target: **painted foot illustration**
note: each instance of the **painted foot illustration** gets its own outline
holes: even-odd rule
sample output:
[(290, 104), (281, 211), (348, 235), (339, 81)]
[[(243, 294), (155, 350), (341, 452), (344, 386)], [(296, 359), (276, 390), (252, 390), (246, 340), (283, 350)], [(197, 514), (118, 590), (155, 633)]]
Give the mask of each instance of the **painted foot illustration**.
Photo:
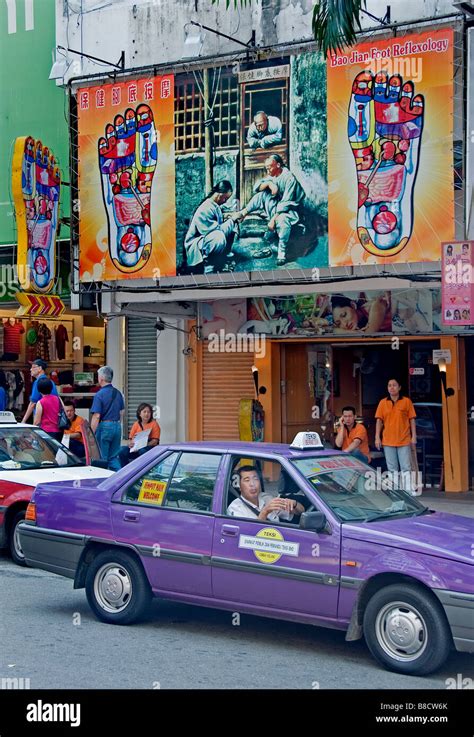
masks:
[[(41, 141), (36, 141), (31, 137), (25, 137), (24, 141), (21, 164), (21, 197), (26, 219), (26, 248), (25, 258), (18, 260), (25, 263), (27, 271), (26, 280), (28, 287), (40, 292), (48, 292), (51, 288), (55, 278), (55, 242), (58, 228), (60, 185), (60, 173), (55, 159), (47, 147), (43, 147)], [(19, 252), (20, 250), (20, 237), (19, 233)], [(14, 190), (19, 191), (15, 185)]]
[(108, 235), (110, 256), (115, 267), (125, 273), (134, 273), (143, 267), (151, 255), (152, 242), (150, 212), (151, 191), (157, 160), (157, 138), (151, 109), (146, 104), (140, 104), (135, 111), (130, 108), (126, 110), (125, 116), (117, 115), (114, 120), (114, 124), (107, 124), (104, 136), (99, 139), (98, 146), (103, 198), (108, 220)]
[(357, 230), (360, 243), (372, 255), (386, 257), (396, 255), (406, 247), (412, 233), (414, 221), (414, 207), (413, 203), (416, 177), (419, 163), (421, 139), (424, 119), (424, 97), (414, 93), (414, 84), (410, 81), (404, 82), (399, 75), (388, 76), (385, 72), (380, 72), (374, 77), (369, 71), (358, 73), (354, 80), (349, 106), (348, 135), (356, 165), (358, 184), (358, 203)]

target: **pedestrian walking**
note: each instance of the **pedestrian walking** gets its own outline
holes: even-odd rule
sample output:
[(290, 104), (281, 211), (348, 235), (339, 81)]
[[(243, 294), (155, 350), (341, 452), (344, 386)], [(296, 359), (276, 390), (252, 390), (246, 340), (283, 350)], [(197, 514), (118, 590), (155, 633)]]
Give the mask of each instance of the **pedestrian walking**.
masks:
[[(153, 409), (151, 405), (147, 403), (141, 403), (138, 407), (136, 412), (137, 420), (130, 429), (128, 445), (121, 448), (119, 453), (119, 457), (122, 467), (126, 465), (159, 444), (161, 431), (159, 424), (153, 418)], [(146, 445), (133, 452), (130, 450), (134, 447), (136, 440), (136, 436), (140, 433), (148, 433), (146, 439)]]
[(62, 439), (63, 432), (59, 427), (59, 415), (61, 408), (60, 398), (52, 393), (52, 384), (51, 380), (44, 376), (37, 380), (37, 389), (41, 397), (36, 403), (34, 419), (34, 425), (39, 427), (60, 443)]
[(122, 393), (112, 385), (113, 371), (110, 366), (103, 366), (98, 371), (98, 382), (101, 388), (95, 395), (91, 409), (91, 427), (96, 435), (103, 459), (107, 460), (109, 469), (115, 471), (121, 468), (118, 456), (121, 447), (122, 427), (122, 422), (125, 405)]
[[(37, 358), (31, 362), (31, 367), (30, 371), (33, 382), (32, 390), (29, 404), (21, 422), (26, 423), (31, 415), (31, 414), (35, 412), (36, 403), (40, 400), (41, 395), (38, 389), (38, 383), (39, 379), (46, 377), (46, 373), (47, 365), (46, 361), (41, 358)], [(51, 394), (58, 396), (58, 393), (56, 385), (51, 379), (47, 379), (51, 382)]]
[(416, 413), (412, 401), (401, 393), (401, 385), (398, 380), (393, 378), (388, 381), (388, 396), (380, 401), (375, 414), (376, 422), (375, 443), (377, 450), (383, 449), (388, 471), (397, 474), (401, 471), (402, 488), (413, 495), (417, 495), (417, 485), (412, 482), (412, 446), (416, 448)]

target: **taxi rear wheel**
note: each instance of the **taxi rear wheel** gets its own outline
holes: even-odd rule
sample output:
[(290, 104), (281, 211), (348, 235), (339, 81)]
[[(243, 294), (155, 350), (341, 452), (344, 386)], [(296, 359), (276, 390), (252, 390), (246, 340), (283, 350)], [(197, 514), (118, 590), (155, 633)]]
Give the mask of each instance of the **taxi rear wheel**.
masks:
[(21, 545), (19, 534), (18, 526), (25, 518), (25, 510), (21, 510), (15, 514), (9, 532), (9, 546), (11, 557), (16, 564), (22, 566), (26, 566), (25, 557)]
[(148, 581), (139, 562), (132, 555), (120, 550), (107, 550), (97, 555), (89, 566), (86, 576), (85, 585), (88, 602), (95, 615), (103, 622), (122, 625), (134, 623), (139, 620), (145, 615), (151, 600), (152, 596)]
[(407, 584), (398, 584), (385, 587), (373, 595), (366, 608), (363, 623), (365, 639), (372, 654), (384, 667), (396, 672), (409, 675), (425, 675), (438, 669), (447, 658), (452, 644), (450, 629), (440, 605), (435, 598), (415, 585)]

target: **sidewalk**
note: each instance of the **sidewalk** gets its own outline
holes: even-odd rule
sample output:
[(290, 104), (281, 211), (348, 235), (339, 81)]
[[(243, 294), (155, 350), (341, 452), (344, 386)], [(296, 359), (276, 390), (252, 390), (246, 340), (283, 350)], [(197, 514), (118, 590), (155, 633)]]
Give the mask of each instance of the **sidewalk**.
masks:
[(474, 492), (450, 493), (442, 492), (438, 492), (431, 490), (424, 490), (421, 496), (416, 499), (429, 508), (439, 512), (443, 512), (465, 516), (474, 517)]

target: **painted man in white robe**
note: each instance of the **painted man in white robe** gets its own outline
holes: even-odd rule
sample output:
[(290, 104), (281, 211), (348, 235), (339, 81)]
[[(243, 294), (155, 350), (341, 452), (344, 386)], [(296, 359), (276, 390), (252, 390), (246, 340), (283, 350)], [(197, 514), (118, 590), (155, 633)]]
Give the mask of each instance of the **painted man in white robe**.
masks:
[(197, 267), (204, 263), (204, 273), (216, 273), (221, 271), (225, 265), (227, 255), (230, 253), (237, 229), (236, 222), (240, 217), (237, 212), (229, 213), (228, 219), (224, 219), (222, 207), (232, 195), (233, 189), (231, 183), (226, 180), (221, 180), (215, 185), (206, 199), (199, 205), (194, 214), (185, 237), (184, 245), (186, 250), (187, 261), (188, 267)]
[(270, 240), (273, 237), (278, 238), (278, 246), (271, 246), (277, 254), (277, 265), (283, 265), (286, 261), (287, 246), (290, 238), (292, 227), (300, 222), (301, 218), (303, 201), (305, 197), (305, 192), (296, 178), (284, 164), (283, 159), (277, 154), (271, 154), (265, 161), (265, 166), (268, 176), (256, 182), (254, 189), (254, 195), (243, 210), (239, 214), (241, 219), (254, 212), (259, 214), (268, 220), (266, 240)]

